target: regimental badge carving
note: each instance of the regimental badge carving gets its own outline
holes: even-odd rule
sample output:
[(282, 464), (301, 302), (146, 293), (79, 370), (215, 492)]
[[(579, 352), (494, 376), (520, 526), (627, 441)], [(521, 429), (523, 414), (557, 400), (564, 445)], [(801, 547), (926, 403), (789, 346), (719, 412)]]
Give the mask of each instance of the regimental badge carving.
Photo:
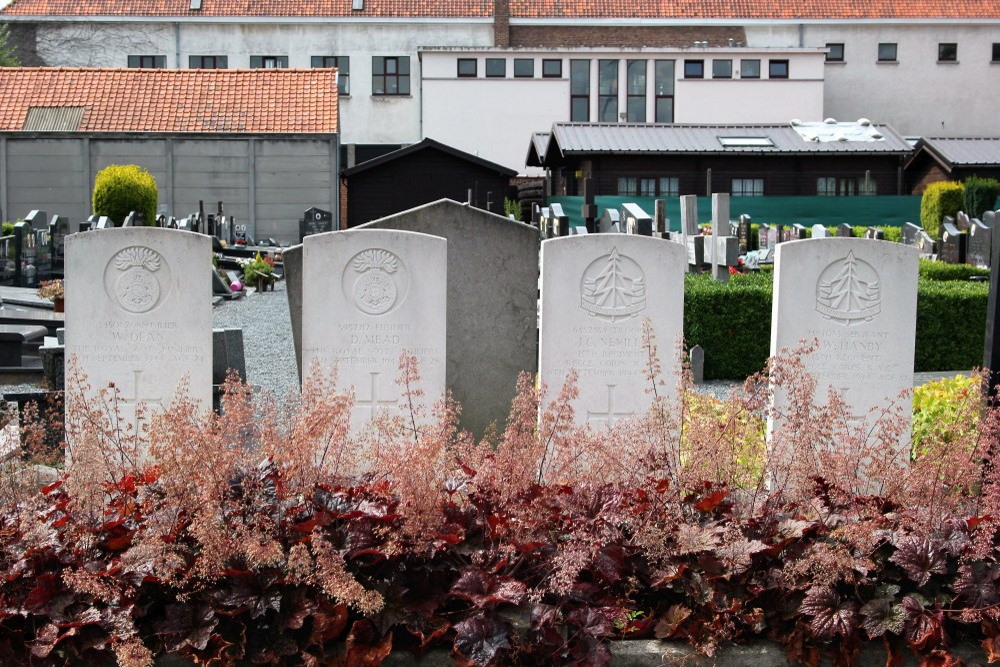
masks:
[(614, 246), (610, 253), (595, 260), (584, 271), (581, 282), (581, 307), (593, 316), (613, 323), (617, 321), (635, 317), (646, 308), (646, 288), (644, 274), (640, 266), (632, 259), (620, 253)]
[(345, 294), (362, 312), (372, 315), (380, 315), (388, 312), (402, 302), (406, 294), (406, 271), (399, 257), (385, 249), (373, 248), (360, 252), (350, 260), (345, 278)]
[(872, 265), (855, 257), (851, 250), (847, 256), (828, 265), (818, 277), (816, 292), (816, 308), (825, 318), (846, 326), (870, 320), (881, 312), (881, 291), (879, 274)]
[(121, 307), (132, 313), (144, 313), (154, 308), (160, 302), (162, 290), (161, 285), (161, 269), (165, 264), (160, 254), (151, 248), (140, 246), (132, 246), (119, 251), (113, 259), (112, 266), (118, 275), (113, 284), (113, 295)]

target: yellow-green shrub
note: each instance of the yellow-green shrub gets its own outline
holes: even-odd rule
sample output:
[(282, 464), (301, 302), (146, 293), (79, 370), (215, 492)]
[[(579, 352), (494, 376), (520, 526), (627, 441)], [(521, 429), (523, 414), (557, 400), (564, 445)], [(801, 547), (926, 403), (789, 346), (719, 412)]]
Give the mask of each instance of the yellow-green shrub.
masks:
[(957, 375), (953, 377), (930, 382), (914, 389), (913, 401), (912, 442), (912, 454), (915, 459), (927, 453), (924, 442), (932, 442), (938, 446), (949, 445), (974, 433), (978, 425), (982, 399), (980, 377), (974, 376)]
[(147, 226), (155, 224), (158, 191), (155, 179), (148, 171), (137, 165), (110, 165), (97, 173), (93, 194), (93, 205), (94, 215), (107, 216), (119, 227), (132, 210), (144, 215), (144, 221)]
[(936, 239), (939, 235), (939, 229), (944, 216), (953, 216), (964, 207), (964, 187), (960, 182), (946, 181), (929, 184), (923, 194), (921, 201), (921, 223), (927, 234)]

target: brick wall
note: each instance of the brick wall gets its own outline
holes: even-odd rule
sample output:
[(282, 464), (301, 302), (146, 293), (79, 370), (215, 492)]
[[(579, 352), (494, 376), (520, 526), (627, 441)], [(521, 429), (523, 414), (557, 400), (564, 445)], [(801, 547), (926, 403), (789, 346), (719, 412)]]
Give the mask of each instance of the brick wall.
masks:
[[(731, 38), (735, 45), (746, 45), (746, 36), (742, 27), (732, 26), (691, 27), (675, 26), (610, 26), (606, 27), (590, 26), (509, 26), (510, 41), (509, 47), (580, 47), (595, 46), (618, 47), (671, 47), (690, 46), (695, 41), (707, 41), (709, 46), (727, 46)], [(508, 0), (496, 0), (498, 5)]]
[(510, 45), (509, 10), (509, 0), (494, 0), (494, 46), (502, 47), (506, 47)]
[(348, 191), (346, 180), (341, 179), (340, 188), (340, 202), (339, 200), (340, 209), (339, 213), (340, 217), (340, 229), (347, 229), (348, 201), (347, 193)]

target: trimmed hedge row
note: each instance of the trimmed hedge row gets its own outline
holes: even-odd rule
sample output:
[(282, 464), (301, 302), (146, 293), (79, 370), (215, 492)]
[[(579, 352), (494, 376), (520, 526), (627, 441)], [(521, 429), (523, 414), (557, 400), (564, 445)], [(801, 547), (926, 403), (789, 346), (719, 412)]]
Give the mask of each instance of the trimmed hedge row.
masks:
[[(700, 345), (705, 351), (704, 379), (741, 379), (762, 369), (769, 354), (773, 284), (771, 271), (743, 276), (733, 276), (728, 285), (714, 282), (708, 274), (688, 275), (685, 284), (684, 331), (686, 347)], [(973, 268), (950, 265), (948, 269), (929, 268), (930, 262), (921, 262), (921, 276), (918, 283), (915, 371), (965, 370), (982, 365), (989, 282), (972, 282), (958, 275)], [(929, 274), (949, 275), (943, 279), (931, 279)]]

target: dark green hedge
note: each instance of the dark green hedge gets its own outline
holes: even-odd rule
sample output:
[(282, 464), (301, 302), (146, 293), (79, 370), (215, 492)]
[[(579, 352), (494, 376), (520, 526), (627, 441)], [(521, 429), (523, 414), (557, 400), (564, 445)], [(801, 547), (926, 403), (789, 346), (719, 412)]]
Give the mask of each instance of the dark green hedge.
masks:
[(988, 282), (937, 281), (920, 278), (918, 288), (918, 297), (915, 366), (916, 371), (963, 370), (982, 365), (983, 361), (987, 300), (989, 288)]
[(930, 280), (943, 281), (968, 281), (973, 276), (983, 276), (988, 277), (990, 273), (989, 269), (980, 268), (965, 264), (953, 264), (921, 258), (919, 266), (919, 276)]
[(688, 275), (685, 284), (684, 332), (687, 347), (701, 345), (705, 352), (705, 379), (728, 378), (744, 378), (762, 369), (769, 353), (772, 289), (772, 273), (767, 272), (733, 277), (728, 284), (716, 283), (708, 274)]
[[(772, 298), (772, 273), (768, 271), (744, 276), (734, 276), (728, 284), (715, 283), (707, 274), (686, 276), (684, 327), (686, 346), (701, 345), (705, 352), (705, 379), (741, 379), (762, 369), (769, 353)], [(918, 303), (915, 366), (916, 371), (944, 371), (969, 369), (982, 364), (988, 283), (967, 281), (970, 267), (942, 265), (929, 268), (921, 261), (921, 277), (918, 283)], [(939, 280), (927, 279), (926, 274), (936, 274), (948, 277)], [(965, 278), (958, 277), (964, 271), (968, 272)]]

